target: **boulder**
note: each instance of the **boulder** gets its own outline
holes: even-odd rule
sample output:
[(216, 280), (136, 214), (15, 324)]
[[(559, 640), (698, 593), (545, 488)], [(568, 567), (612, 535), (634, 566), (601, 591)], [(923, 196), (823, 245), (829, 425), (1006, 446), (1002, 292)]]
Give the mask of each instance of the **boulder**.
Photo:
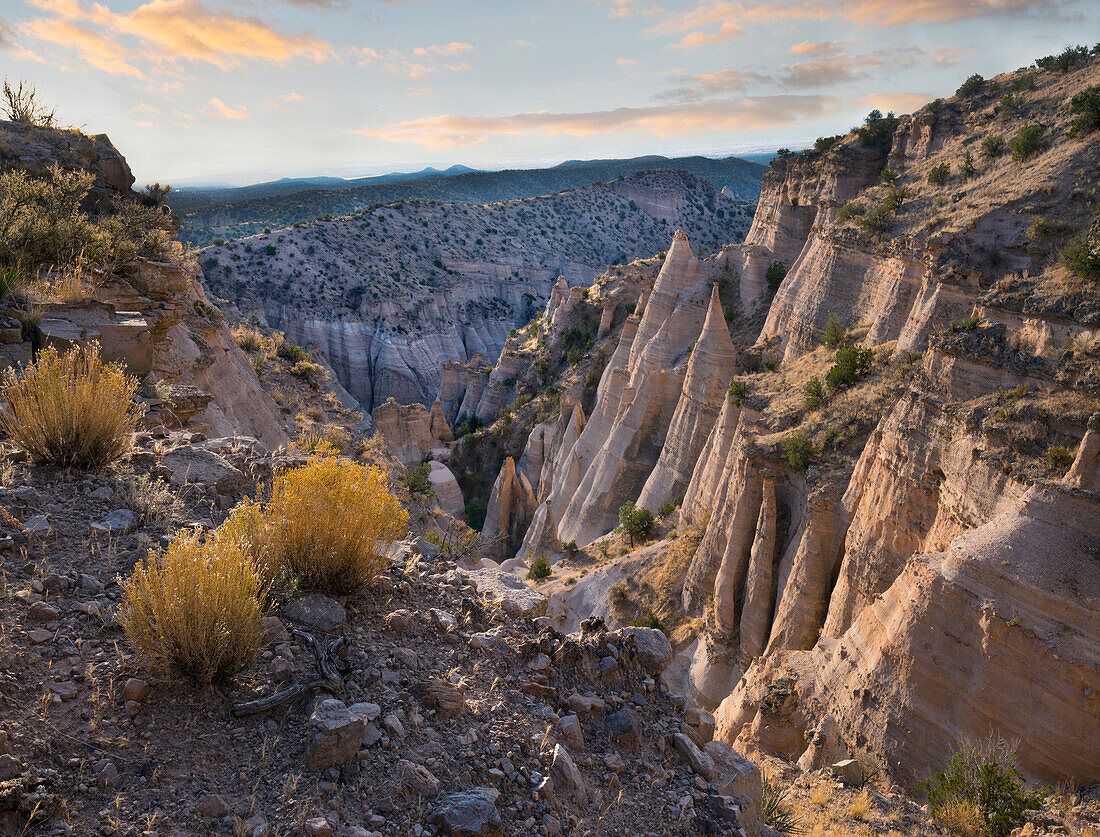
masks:
[(138, 525), (138, 516), (134, 511), (127, 509), (118, 509), (111, 512), (98, 522), (91, 524), (91, 530), (96, 533), (114, 535), (128, 534), (136, 529)]
[(709, 782), (713, 781), (715, 777), (715, 763), (711, 757), (699, 749), (689, 737), (683, 733), (677, 733), (672, 736), (673, 744), (678, 753), (685, 759), (694, 772), (701, 776)]
[(655, 677), (660, 675), (668, 664), (672, 656), (672, 648), (670, 642), (662, 631), (656, 629), (644, 627), (624, 627), (617, 632), (620, 637), (632, 639), (634, 647), (639, 656), (639, 660), (644, 669), (650, 674)]
[(209, 450), (189, 445), (184, 445), (172, 449), (163, 454), (161, 462), (171, 473), (171, 479), (174, 484), (194, 484), (213, 485), (217, 494), (235, 494), (244, 490), (248, 481), (245, 474), (220, 455)]
[(496, 790), (478, 788), (471, 790), (448, 795), (429, 816), (428, 822), (437, 828), (441, 834), (450, 837), (501, 837), (503, 833), (503, 826), (500, 814), (495, 803)]
[(291, 621), (314, 630), (327, 632), (337, 629), (346, 619), (346, 613), (342, 605), (330, 597), (319, 594), (310, 594), (294, 600), (285, 605), (282, 610), (282, 614)]
[(560, 743), (554, 747), (549, 776), (556, 794), (570, 794), (580, 806), (586, 804), (588, 799), (588, 792), (582, 775), (567, 751)]
[(538, 617), (546, 614), (548, 606), (547, 598), (530, 587), (517, 577), (501, 570), (487, 569), (460, 571), (474, 586), (480, 594), (511, 616), (526, 617)]
[(410, 792), (421, 797), (433, 797), (438, 793), (440, 786), (440, 781), (424, 766), (406, 759), (401, 759), (398, 764), (398, 776), (403, 786)]
[(844, 784), (850, 787), (862, 787), (864, 779), (862, 766), (855, 759), (846, 759), (830, 765), (830, 772)]
[(636, 713), (628, 707), (624, 708), (608, 714), (605, 720), (605, 727), (610, 740), (619, 745), (633, 748), (639, 746), (641, 739), (641, 731), (639, 721)]
[(341, 701), (329, 698), (321, 702), (309, 719), (310, 734), (307, 744), (307, 768), (314, 771), (351, 762), (358, 752), (361, 742), (364, 724), (362, 717), (353, 716), (346, 705)]

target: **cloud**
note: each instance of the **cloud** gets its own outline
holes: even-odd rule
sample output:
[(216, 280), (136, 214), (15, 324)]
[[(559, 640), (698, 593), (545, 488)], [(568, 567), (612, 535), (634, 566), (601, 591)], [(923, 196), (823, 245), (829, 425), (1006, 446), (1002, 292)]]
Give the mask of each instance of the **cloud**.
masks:
[(634, 59), (626, 58), (620, 58), (616, 60), (617, 65), (625, 67), (629, 67), (636, 66), (638, 62)]
[(496, 136), (519, 136), (531, 133), (585, 137), (601, 133), (644, 132), (663, 138), (701, 132), (736, 131), (753, 131), (786, 126), (802, 119), (822, 116), (832, 111), (840, 103), (835, 97), (816, 95), (778, 95), (645, 107), (627, 107), (610, 110), (573, 113), (532, 112), (496, 117), (443, 115), (399, 122), (375, 128), (369, 127), (349, 132), (390, 142), (411, 143), (434, 149), (452, 149), (484, 144)]
[(535, 47), (534, 43), (528, 40), (524, 39), (518, 39), (507, 41), (508, 45), (517, 47), (528, 48)]
[(228, 120), (246, 120), (251, 119), (247, 109), (242, 106), (235, 108), (228, 105), (219, 98), (214, 96), (208, 103), (211, 109), (212, 114)]
[(637, 14), (649, 16), (662, 13), (662, 9), (654, 4), (647, 5), (642, 8), (638, 8), (638, 0), (585, 0), (587, 2), (608, 7), (608, 17), (615, 19), (621, 19), (631, 17)]
[(140, 114), (157, 115), (162, 115), (161, 111), (154, 107), (144, 103), (140, 103), (130, 108), (131, 112)]
[(14, 30), (10, 24), (4, 19), (0, 17), (0, 49), (10, 49), (14, 44)]
[(739, 0), (708, 0), (694, 8), (671, 16), (649, 29), (650, 35), (681, 38), (670, 48), (691, 49), (728, 40), (744, 35), (744, 27), (756, 23), (771, 24), (802, 20), (818, 20), (839, 19), (863, 26), (882, 28), (910, 24), (944, 23), (977, 18), (1010, 17), (1058, 8), (1064, 0), (910, 0), (904, 3), (893, 0), (806, 0), (791, 4), (776, 2), (743, 2)]
[(841, 42), (833, 41), (821, 41), (817, 42), (804, 42), (792, 45), (788, 52), (793, 55), (820, 55), (831, 54), (842, 50)]
[(138, 63), (163, 69), (175, 61), (204, 62), (227, 70), (249, 60), (284, 63), (297, 58), (321, 63), (331, 57), (332, 49), (328, 43), (305, 34), (285, 34), (256, 18), (233, 13), (212, 11), (200, 0), (151, 0), (129, 12), (116, 13), (100, 3), (85, 5), (79, 0), (30, 0), (44, 14), (23, 25), (27, 34), (36, 39), (75, 49), (81, 59), (91, 66), (113, 74), (142, 76)]
[(442, 45), (434, 45), (424, 48), (418, 48), (413, 51), (413, 55), (424, 56), (431, 54), (442, 56), (456, 56), (460, 54), (472, 51), (474, 47), (467, 43), (455, 41), (448, 44)]
[(908, 67), (929, 64), (939, 67), (953, 66), (962, 57), (970, 53), (968, 49), (947, 47), (931, 50), (916, 46), (897, 44), (889, 48), (866, 52), (853, 56), (842, 50), (836, 54), (826, 57), (798, 63), (781, 65), (785, 73), (778, 81), (784, 88), (801, 90), (825, 87), (855, 81), (869, 77), (874, 70)]
[(772, 78), (757, 73), (732, 69), (723, 70), (681, 77), (679, 86), (658, 94), (655, 98), (659, 101), (676, 102), (687, 102), (696, 101), (703, 97), (743, 92), (751, 87), (773, 82)]

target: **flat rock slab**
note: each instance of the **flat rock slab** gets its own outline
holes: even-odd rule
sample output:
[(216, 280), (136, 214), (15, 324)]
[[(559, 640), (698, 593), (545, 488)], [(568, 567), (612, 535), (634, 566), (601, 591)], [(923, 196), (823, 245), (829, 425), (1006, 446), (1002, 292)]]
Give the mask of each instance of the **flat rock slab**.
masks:
[(330, 597), (319, 594), (310, 594), (294, 600), (285, 605), (282, 610), (282, 614), (289, 620), (305, 627), (320, 631), (326, 632), (334, 630), (346, 621), (346, 612), (342, 605)]
[(481, 788), (448, 795), (429, 817), (428, 822), (438, 828), (441, 834), (451, 837), (500, 837), (503, 833), (503, 824), (491, 792)]
[(130, 509), (118, 509), (111, 512), (98, 522), (91, 524), (92, 531), (102, 534), (127, 534), (135, 530), (138, 525), (138, 515)]
[(176, 484), (199, 483), (207, 485), (213, 485), (218, 494), (233, 494), (244, 490), (247, 484), (247, 477), (227, 460), (213, 451), (188, 445), (172, 449), (163, 454), (161, 461), (172, 473), (172, 482)]
[(509, 615), (524, 617), (538, 617), (546, 614), (548, 606), (548, 598), (534, 590), (517, 577), (501, 570), (487, 569), (460, 571), (475, 587), (481, 595), (495, 604)]

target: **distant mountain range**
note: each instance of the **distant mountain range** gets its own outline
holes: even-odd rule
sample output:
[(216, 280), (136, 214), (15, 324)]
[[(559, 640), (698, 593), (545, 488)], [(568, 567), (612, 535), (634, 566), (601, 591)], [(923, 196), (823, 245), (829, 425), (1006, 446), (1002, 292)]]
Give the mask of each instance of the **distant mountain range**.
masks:
[(238, 188), (185, 188), (173, 193), (171, 204), (182, 220), (181, 239), (198, 246), (206, 246), (217, 238), (231, 240), (325, 216), (340, 216), (377, 204), (416, 199), (463, 203), (484, 203), (541, 196), (610, 181), (644, 171), (685, 171), (707, 180), (718, 190), (726, 189), (732, 198), (751, 201), (758, 199), (765, 165), (735, 157), (711, 158), (700, 156), (673, 158), (653, 155), (619, 160), (568, 161), (549, 168), (479, 171), (456, 165), (442, 172), (431, 168), (413, 173), (397, 173), (351, 180), (330, 177), (290, 178)]

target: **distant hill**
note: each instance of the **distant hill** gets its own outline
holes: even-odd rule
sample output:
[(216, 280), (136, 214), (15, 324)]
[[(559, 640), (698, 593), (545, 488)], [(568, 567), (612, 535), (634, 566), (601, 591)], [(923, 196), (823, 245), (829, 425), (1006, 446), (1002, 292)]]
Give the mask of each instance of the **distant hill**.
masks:
[(547, 195), (609, 181), (645, 171), (684, 171), (705, 179), (719, 191), (727, 187), (732, 197), (754, 202), (759, 195), (765, 166), (734, 157), (723, 158), (649, 156), (619, 160), (568, 161), (550, 168), (505, 170), (493, 172), (471, 170), (458, 165), (441, 172), (430, 169), (415, 173), (385, 175), (346, 181), (335, 178), (288, 179), (232, 189), (183, 189), (173, 195), (172, 207), (182, 218), (181, 239), (201, 247), (211, 243), (216, 238), (231, 240), (321, 217), (343, 215), (377, 204), (413, 199), (424, 199), (463, 203), (486, 203)]

